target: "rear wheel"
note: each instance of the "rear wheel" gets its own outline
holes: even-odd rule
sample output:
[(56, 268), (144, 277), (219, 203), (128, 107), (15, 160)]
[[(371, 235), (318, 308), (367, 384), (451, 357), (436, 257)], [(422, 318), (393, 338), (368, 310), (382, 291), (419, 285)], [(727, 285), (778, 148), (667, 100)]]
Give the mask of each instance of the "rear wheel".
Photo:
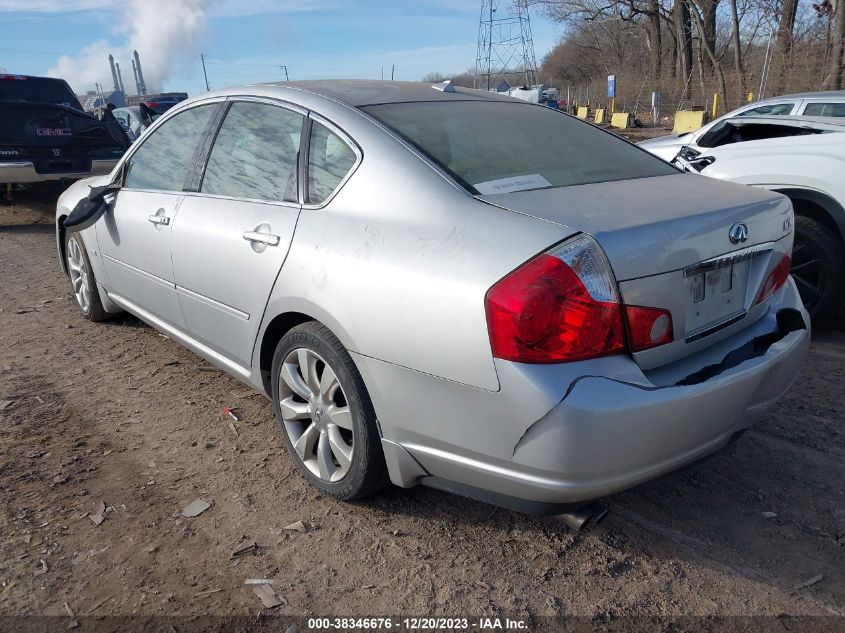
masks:
[(76, 301), (84, 317), (95, 322), (100, 322), (108, 319), (109, 315), (104, 309), (101, 303), (94, 276), (82, 237), (78, 232), (68, 232), (65, 237), (65, 254), (69, 275)]
[(795, 232), (791, 272), (803, 302), (814, 324), (821, 325), (833, 315), (841, 302), (845, 288), (845, 256), (842, 243), (832, 231), (822, 224), (806, 216), (795, 215)]
[(276, 417), (285, 442), (297, 468), (312, 485), (338, 499), (347, 501), (367, 496), (383, 486), (387, 479), (375, 414), (361, 377), (348, 352), (330, 330), (315, 321), (294, 328), (281, 339), (274, 354), (272, 374), (272, 393)]

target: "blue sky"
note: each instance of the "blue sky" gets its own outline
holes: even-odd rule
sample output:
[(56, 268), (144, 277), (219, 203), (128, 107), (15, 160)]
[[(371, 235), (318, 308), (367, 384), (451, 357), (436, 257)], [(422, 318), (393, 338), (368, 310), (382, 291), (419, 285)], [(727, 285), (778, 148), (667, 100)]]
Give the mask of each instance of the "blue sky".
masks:
[[(328, 78), (380, 78), (383, 67), (387, 79), (392, 64), (396, 64), (396, 79), (419, 80), (426, 72), (459, 73), (474, 65), (480, 0), (374, 0), (367, 2), (348, 0), (159, 0), (0, 0), (0, 68), (13, 73), (65, 76), (77, 92), (92, 88), (95, 80), (111, 86), (107, 55), (112, 52), (120, 63), (125, 85), (133, 84), (129, 55), (132, 48), (138, 48), (147, 82), (167, 90), (184, 90), (193, 94), (205, 89), (198, 54), (205, 54), (211, 88), (283, 78), (282, 64), (286, 65), (291, 79)], [(538, 64), (553, 45), (561, 28), (536, 9), (531, 17)]]

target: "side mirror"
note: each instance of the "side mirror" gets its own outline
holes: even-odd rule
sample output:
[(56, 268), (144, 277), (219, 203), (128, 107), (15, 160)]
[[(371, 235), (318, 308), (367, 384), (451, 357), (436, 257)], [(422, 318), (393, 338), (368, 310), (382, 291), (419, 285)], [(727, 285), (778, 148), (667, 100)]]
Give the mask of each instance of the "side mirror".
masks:
[(64, 221), (65, 228), (69, 231), (81, 231), (93, 225), (105, 212), (110, 204), (114, 202), (114, 197), (121, 186), (113, 183), (99, 187), (91, 187), (88, 196), (80, 200)]

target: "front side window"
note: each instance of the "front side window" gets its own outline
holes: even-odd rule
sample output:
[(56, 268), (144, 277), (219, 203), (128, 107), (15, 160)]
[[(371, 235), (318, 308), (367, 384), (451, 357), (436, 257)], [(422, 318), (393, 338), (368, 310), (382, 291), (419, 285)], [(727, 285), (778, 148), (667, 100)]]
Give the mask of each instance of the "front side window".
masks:
[(804, 115), (811, 116), (834, 117), (845, 117), (845, 103), (809, 103), (804, 110)]
[(230, 108), (223, 122), (209, 157), (201, 189), (205, 193), (230, 197), (257, 199), (267, 201), (297, 201), (297, 164), (303, 115), (281, 107), (262, 103), (236, 102)]
[(208, 123), (218, 104), (208, 104), (183, 111), (171, 118), (150, 134), (129, 160), (124, 186), (128, 188), (168, 191), (181, 191), (194, 166), (193, 159), (195, 151), (202, 140)]
[(312, 204), (321, 204), (331, 195), (355, 164), (357, 158), (355, 153), (349, 145), (325, 126), (314, 121), (311, 128), (308, 176), (308, 186), (307, 201)]
[(362, 109), (389, 126), (439, 164), (471, 192), (477, 194), (492, 194), (675, 174), (680, 172), (659, 159), (608, 133), (556, 110), (536, 105), (506, 101), (466, 101), (396, 103), (367, 106)]

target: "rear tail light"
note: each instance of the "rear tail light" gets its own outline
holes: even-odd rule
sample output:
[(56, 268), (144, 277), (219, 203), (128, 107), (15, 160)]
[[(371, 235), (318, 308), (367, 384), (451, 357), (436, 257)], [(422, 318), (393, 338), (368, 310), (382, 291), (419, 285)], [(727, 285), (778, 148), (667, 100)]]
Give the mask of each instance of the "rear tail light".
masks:
[(630, 348), (632, 352), (642, 351), (668, 343), (673, 340), (673, 325), (670, 311), (661, 309), (635, 306), (626, 306), (625, 311)]
[(623, 317), (614, 278), (604, 253), (591, 237), (580, 235), (531, 260), (498, 282), (486, 294), (485, 305), (493, 355), (500, 359), (529, 363), (551, 363), (581, 360), (618, 353), (625, 349)]
[(792, 254), (789, 250), (771, 272), (765, 282), (757, 297), (756, 304), (762, 303), (770, 297), (785, 284), (788, 278), (792, 259)]

